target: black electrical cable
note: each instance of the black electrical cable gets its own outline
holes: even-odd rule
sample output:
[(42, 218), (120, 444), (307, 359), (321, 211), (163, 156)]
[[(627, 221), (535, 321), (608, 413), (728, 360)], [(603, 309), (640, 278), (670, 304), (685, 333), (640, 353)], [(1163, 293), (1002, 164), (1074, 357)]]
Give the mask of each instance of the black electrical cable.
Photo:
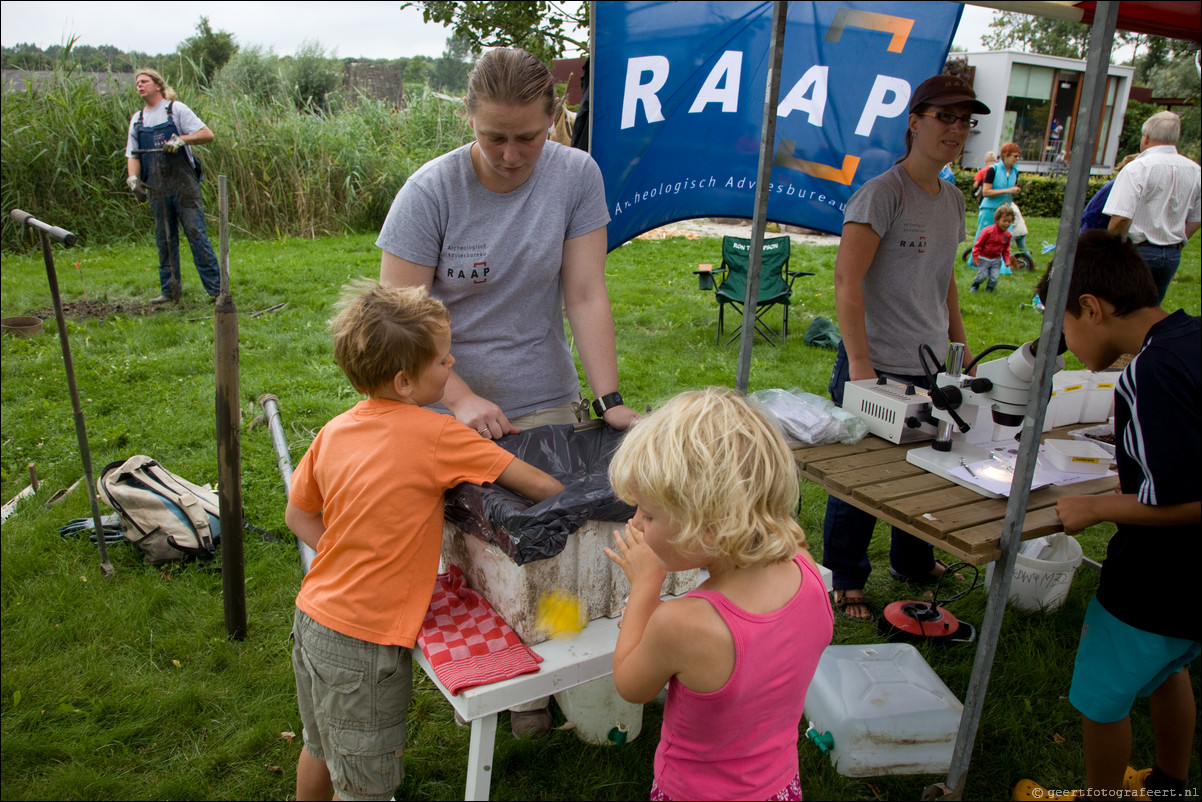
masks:
[(989, 347), (976, 356), (964, 370), (963, 373), (969, 373), (978, 363), (985, 356), (997, 350), (1006, 350), (1013, 351), (1018, 350), (1021, 346), (1005, 344), (998, 344)]

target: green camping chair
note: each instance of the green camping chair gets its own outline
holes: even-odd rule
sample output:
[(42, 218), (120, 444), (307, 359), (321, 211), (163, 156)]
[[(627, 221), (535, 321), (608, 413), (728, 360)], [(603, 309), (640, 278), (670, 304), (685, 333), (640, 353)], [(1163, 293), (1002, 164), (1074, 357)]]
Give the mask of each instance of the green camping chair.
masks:
[[(756, 302), (755, 330), (771, 344), (775, 345), (777, 336), (763, 318), (771, 307), (778, 304), (783, 307), (783, 321), (779, 337), (782, 344), (787, 336), (789, 308), (793, 282), (800, 276), (810, 276), (814, 273), (788, 270), (791, 242), (788, 236), (765, 238), (763, 245), (759, 290)], [(719, 306), (716, 343), (720, 345), (724, 327), (724, 310), (729, 303), (741, 316), (747, 288), (747, 275), (751, 241), (746, 238), (726, 236), (723, 241), (721, 266), (715, 270), (706, 265), (696, 272), (702, 290), (713, 290)], [(728, 344), (739, 336), (737, 332), (728, 339)]]

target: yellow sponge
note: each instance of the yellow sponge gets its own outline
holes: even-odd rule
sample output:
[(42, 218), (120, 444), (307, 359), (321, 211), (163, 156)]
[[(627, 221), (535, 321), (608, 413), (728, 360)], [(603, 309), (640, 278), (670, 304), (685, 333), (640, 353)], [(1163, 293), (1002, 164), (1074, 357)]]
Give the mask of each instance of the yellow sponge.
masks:
[(588, 623), (583, 604), (578, 597), (564, 590), (555, 590), (544, 594), (540, 598), (537, 605), (535, 624), (538, 630), (545, 633), (551, 638), (571, 638), (580, 633)]

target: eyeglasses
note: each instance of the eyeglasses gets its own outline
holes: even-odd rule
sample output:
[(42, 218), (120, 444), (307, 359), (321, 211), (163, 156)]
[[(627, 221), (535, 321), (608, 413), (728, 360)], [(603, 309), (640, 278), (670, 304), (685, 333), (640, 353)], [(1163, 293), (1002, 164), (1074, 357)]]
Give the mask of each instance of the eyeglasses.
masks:
[(977, 127), (978, 120), (969, 116), (958, 116), (948, 112), (935, 112), (928, 114), (920, 114), (917, 116), (923, 116), (932, 117), (947, 125), (952, 125), (958, 121), (964, 124), (971, 129)]

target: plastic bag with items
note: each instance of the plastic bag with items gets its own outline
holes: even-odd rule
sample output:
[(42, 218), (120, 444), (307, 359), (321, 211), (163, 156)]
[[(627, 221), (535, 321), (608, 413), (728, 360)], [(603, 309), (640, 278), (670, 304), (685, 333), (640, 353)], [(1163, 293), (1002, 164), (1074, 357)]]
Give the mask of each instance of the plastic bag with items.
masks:
[(495, 545), (519, 565), (556, 556), (564, 549), (569, 535), (591, 520), (624, 521), (634, 515), (634, 508), (617, 499), (608, 481), (608, 466), (624, 433), (607, 426), (599, 426), (577, 429), (572, 423), (533, 428), (498, 440), (499, 445), (525, 461), (547, 472), (563, 483), (565, 489), (557, 495), (536, 504), (497, 485), (462, 484), (447, 492), (445, 500), (445, 519), (463, 531)]
[(855, 444), (867, 434), (868, 426), (866, 421), (838, 407), (828, 399), (794, 388), (790, 390), (776, 389), (766, 389), (751, 393), (749, 397), (776, 418), (788, 442), (793, 446), (816, 446), (836, 443)]

